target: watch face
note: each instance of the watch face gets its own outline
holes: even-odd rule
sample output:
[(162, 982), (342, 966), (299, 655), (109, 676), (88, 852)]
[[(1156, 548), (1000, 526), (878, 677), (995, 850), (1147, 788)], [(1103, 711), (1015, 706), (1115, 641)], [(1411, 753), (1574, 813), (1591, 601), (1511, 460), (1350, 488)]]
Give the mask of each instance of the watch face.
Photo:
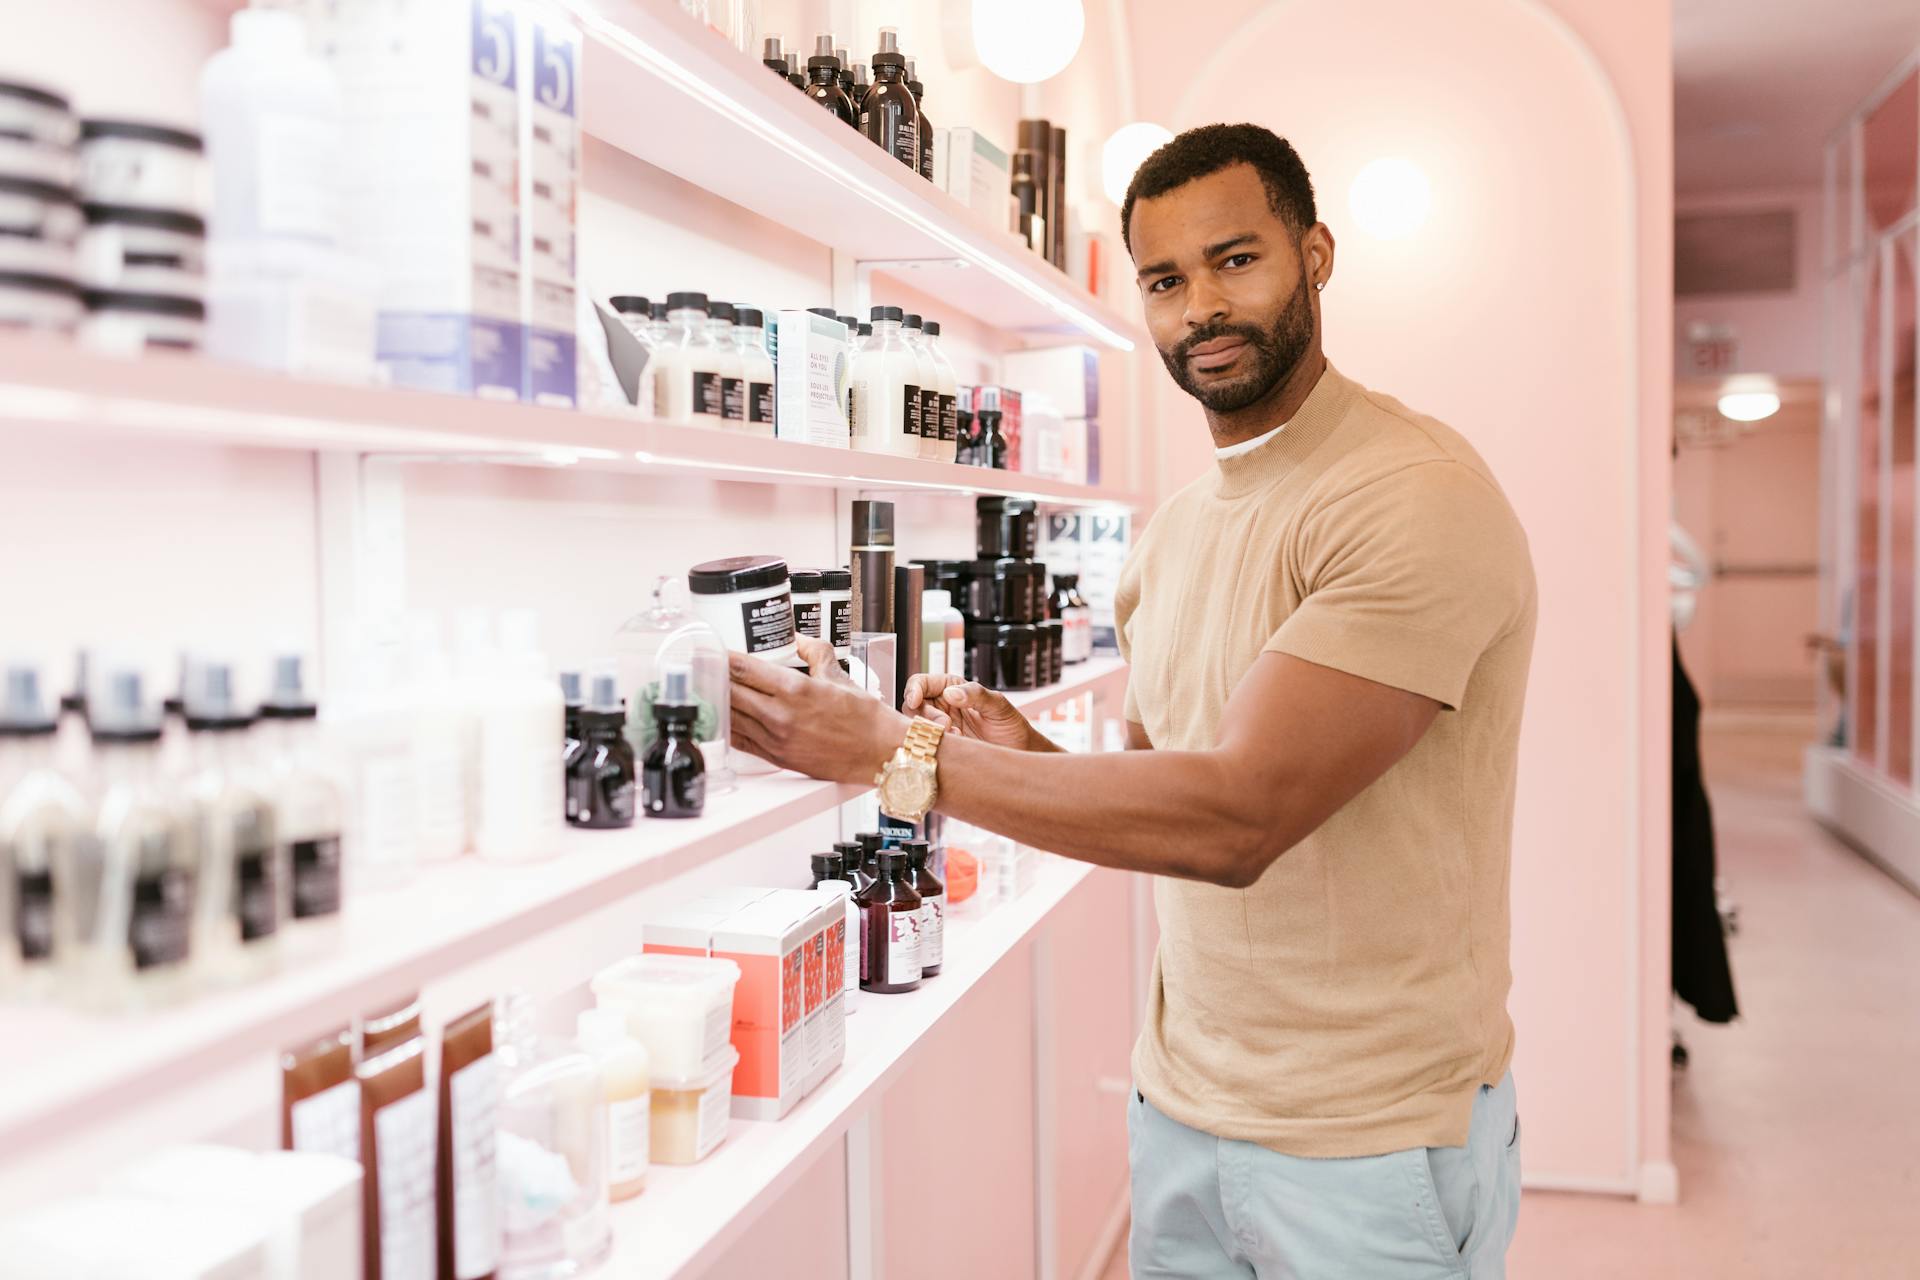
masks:
[(896, 816), (921, 815), (930, 807), (934, 799), (934, 771), (922, 765), (905, 765), (896, 767), (888, 774), (882, 797), (888, 810)]

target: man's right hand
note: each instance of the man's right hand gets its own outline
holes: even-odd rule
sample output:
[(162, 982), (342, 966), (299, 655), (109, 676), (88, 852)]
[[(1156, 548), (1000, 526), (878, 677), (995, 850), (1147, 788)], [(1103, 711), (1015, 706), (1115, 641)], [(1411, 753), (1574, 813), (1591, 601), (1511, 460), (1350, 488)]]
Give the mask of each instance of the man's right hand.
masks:
[(923, 716), (959, 731), (964, 737), (1019, 750), (1036, 750), (1046, 741), (1002, 694), (959, 676), (942, 674), (917, 674), (910, 677), (900, 709), (909, 716)]

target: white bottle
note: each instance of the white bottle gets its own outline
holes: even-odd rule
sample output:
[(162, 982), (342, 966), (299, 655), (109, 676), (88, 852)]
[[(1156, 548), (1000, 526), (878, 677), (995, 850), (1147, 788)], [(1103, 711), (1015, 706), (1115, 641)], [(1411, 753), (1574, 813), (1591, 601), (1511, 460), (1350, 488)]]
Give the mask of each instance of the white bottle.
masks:
[(604, 1080), (608, 1131), (609, 1199), (617, 1203), (643, 1191), (650, 1161), (651, 1129), (650, 1058), (643, 1044), (632, 1036), (628, 1028), (629, 1015), (622, 1009), (597, 1008), (580, 1011), (576, 1020), (579, 1047), (599, 1064)]
[(58, 717), (43, 697), (39, 671), (31, 667), (9, 668), (0, 695), (0, 914), (0, 997), (46, 995), (53, 989), (60, 966), (67, 961), (55, 931), (57, 878), (70, 876), (87, 817), (79, 793), (54, 766)]
[(213, 195), (208, 240), (209, 352), (217, 357), (270, 367), (303, 367), (301, 328), (316, 292), (323, 295), (338, 287), (337, 247), (341, 229), (339, 194), (345, 145), (344, 98), (328, 63), (308, 51), (307, 26), (298, 13), (250, 7), (231, 15), (231, 45), (208, 60), (200, 81), (201, 117)]
[(859, 407), (852, 443), (856, 449), (912, 457), (919, 456), (921, 440), (908, 412), (908, 401), (918, 407), (918, 362), (901, 337), (902, 309), (882, 306), (871, 309), (873, 334), (863, 345), (851, 372)]
[(926, 321), (923, 325), (924, 340), (935, 367), (940, 421), (939, 439), (933, 455), (938, 461), (955, 462), (957, 454), (957, 415), (959, 387), (956, 368), (947, 356), (940, 341), (940, 324), (934, 321)]
[(306, 685), (304, 660), (298, 655), (282, 655), (275, 659), (273, 686), (261, 707), (261, 733), (270, 756), (268, 783), (275, 802), (277, 836), (284, 848), (290, 883), (290, 945), (310, 954), (337, 946), (343, 898), (343, 846), (347, 802), (337, 776), (324, 760), (318, 729), (318, 707)]
[(656, 417), (669, 422), (720, 425), (724, 419), (719, 354), (714, 348), (708, 326), (707, 298), (703, 293), (683, 292), (669, 294), (666, 338), (656, 388)]
[(723, 302), (710, 302), (708, 332), (712, 342), (720, 378), (722, 409), (721, 418), (732, 429), (745, 429), (745, 394), (744, 369), (735, 332), (733, 305)]
[(499, 861), (525, 861), (557, 854), (563, 823), (563, 750), (565, 722), (563, 694), (536, 645), (537, 624), (531, 611), (516, 610), (501, 618), (502, 646), (494, 679), (477, 693), (479, 713), (478, 804), (473, 846), (482, 857)]
[(196, 664), (184, 701), (194, 763), (189, 788), (199, 851), (192, 947), (202, 976), (219, 984), (267, 973), (277, 964), (282, 933), (290, 913), (290, 876), (286, 849), (277, 836), (269, 785), (254, 765), (259, 756), (248, 738), (255, 715), (239, 703), (232, 666), (218, 661)]
[(917, 455), (928, 460), (937, 459), (939, 451), (939, 414), (938, 369), (924, 341), (921, 315), (910, 313), (903, 315), (902, 336), (917, 363), (915, 379), (919, 393), (917, 424), (920, 441)]
[(651, 303), (647, 298), (634, 295), (615, 295), (608, 300), (625, 328), (643, 348), (646, 358), (637, 382), (634, 406), (641, 419), (654, 418), (659, 354), (654, 325), (651, 318)]
[(742, 307), (736, 310), (735, 331), (742, 367), (745, 391), (745, 428), (748, 433), (766, 438), (775, 437), (775, 366), (765, 343), (764, 314), (760, 309)]
[(351, 798), (344, 856), (348, 893), (396, 885), (412, 878), (416, 860), (416, 819), (411, 700), (399, 687), (394, 655), (365, 642), (354, 658), (354, 675), (345, 696), (331, 703), (324, 721), (343, 753)]
[(963, 617), (951, 602), (951, 591), (943, 589), (926, 589), (922, 597), (922, 631), (925, 650), (925, 670), (930, 674), (964, 675), (965, 624)]
[(460, 682), (440, 642), (434, 619), (421, 615), (409, 618), (406, 673), (413, 704), (409, 737), (413, 763), (417, 858), (422, 862), (443, 862), (463, 855), (471, 846), (472, 799), (468, 793), (478, 749), (473, 685)]
[(853, 884), (845, 880), (822, 880), (815, 887), (817, 891), (842, 898), (846, 914), (845, 942), (843, 959), (846, 1012), (850, 1014), (855, 1011), (859, 984), (860, 911), (853, 900)]

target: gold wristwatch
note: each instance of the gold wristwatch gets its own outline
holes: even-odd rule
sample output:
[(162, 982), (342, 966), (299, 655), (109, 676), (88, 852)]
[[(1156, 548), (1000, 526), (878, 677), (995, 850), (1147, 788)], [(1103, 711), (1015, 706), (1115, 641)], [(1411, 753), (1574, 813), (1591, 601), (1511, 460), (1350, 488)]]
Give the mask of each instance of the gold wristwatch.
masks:
[(875, 777), (881, 812), (898, 820), (917, 823), (931, 810), (937, 798), (937, 754), (944, 732), (941, 727), (925, 719), (915, 719), (910, 725), (903, 743)]

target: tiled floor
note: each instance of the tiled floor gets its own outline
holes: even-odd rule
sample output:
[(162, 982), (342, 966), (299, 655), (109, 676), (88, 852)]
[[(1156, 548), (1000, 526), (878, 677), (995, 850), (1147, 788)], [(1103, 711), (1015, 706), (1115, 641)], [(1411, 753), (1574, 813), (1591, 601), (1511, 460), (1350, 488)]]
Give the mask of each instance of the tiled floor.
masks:
[[(1911, 1280), (1920, 1279), (1920, 901), (1819, 830), (1805, 815), (1797, 792), (1801, 734), (1759, 729), (1709, 733), (1706, 749), (1723, 874), (1741, 911), (1732, 959), (1744, 1020), (1728, 1028), (1691, 1024), (1685, 1033), (1693, 1061), (1673, 1084), (1673, 1136), (1682, 1194), (1678, 1206), (1654, 1207), (1602, 1197), (1534, 1192), (1526, 1196), (1508, 1271), (1514, 1280)], [(1124, 1256), (1115, 1259), (1102, 1280), (1126, 1280)]]

